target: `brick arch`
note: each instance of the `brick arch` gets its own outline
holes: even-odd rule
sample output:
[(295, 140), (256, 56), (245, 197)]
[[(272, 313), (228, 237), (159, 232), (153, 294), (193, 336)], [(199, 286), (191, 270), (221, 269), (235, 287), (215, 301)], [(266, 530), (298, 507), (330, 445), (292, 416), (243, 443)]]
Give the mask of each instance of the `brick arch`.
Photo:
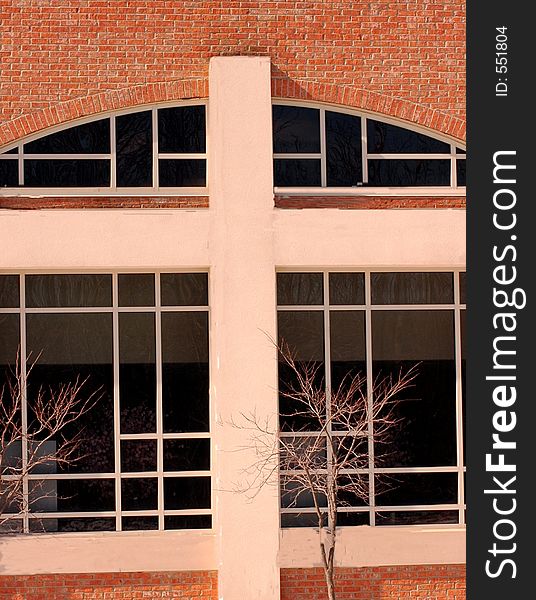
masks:
[(460, 118), (405, 99), (395, 98), (374, 92), (358, 89), (352, 86), (348, 86), (311, 81), (292, 80), (287, 78), (276, 77), (272, 79), (272, 97), (306, 100), (342, 105), (351, 108), (366, 110), (390, 117), (395, 117), (408, 122), (428, 128), (442, 134), (448, 135), (465, 144), (466, 126), (465, 120)]
[(81, 98), (72, 99), (38, 111), (22, 115), (12, 120), (0, 125), (0, 146), (56, 125), (68, 122), (72, 120), (98, 114), (104, 112), (160, 102), (197, 98), (208, 98), (208, 78), (196, 78), (155, 83), (116, 90), (112, 90)]

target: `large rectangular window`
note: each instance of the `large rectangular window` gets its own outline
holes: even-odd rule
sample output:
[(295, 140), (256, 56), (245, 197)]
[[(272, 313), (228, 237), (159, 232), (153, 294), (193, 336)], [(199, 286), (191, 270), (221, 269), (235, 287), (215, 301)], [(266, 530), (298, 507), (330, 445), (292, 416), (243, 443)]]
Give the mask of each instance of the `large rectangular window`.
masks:
[[(7, 482), (20, 478), (20, 492), (10, 506), (2, 507), (9, 531), (30, 532), (111, 531), (116, 530), (210, 528), (212, 521), (208, 362), (208, 273), (98, 273), (94, 274), (52, 274), (0, 275), (0, 381), (4, 384), (2, 402), (7, 407), (13, 400), (9, 385), (19, 376), (23, 385), (21, 406), (14, 417), (22, 433), (2, 455), (2, 476)], [(79, 393), (82, 402), (91, 398), (88, 409), (39, 446), (39, 402), (52, 406), (63, 388), (76, 382), (83, 384)], [(71, 461), (57, 461), (61, 448), (78, 439)], [(51, 459), (29, 469), (35, 459), (32, 445)]]
[[(364, 443), (358, 468), (347, 470), (348, 476), (362, 476), (368, 499), (347, 497), (339, 510), (338, 523), (342, 525), (360, 525), (457, 524), (465, 522), (464, 461), (464, 375), (463, 328), (465, 320), (465, 273), (457, 271), (419, 272), (338, 272), (278, 272), (278, 339), (288, 345), (298, 367), (311, 364), (316, 370), (317, 385), (329, 395), (351, 377), (360, 374), (365, 378), (367, 399), (372, 403), (374, 382), (415, 368), (416, 376), (412, 384), (401, 392), (394, 408), (394, 425), (381, 443), (372, 436)], [(281, 526), (316, 526), (312, 497), (303, 494), (297, 500), (287, 488), (282, 492)], [(280, 435), (287, 439), (312, 437), (318, 429), (318, 421), (303, 413), (289, 417), (294, 412), (285, 394), (280, 394)], [(279, 362), (280, 391), (296, 385), (295, 374), (284, 361)], [(285, 475), (286, 488), (293, 478)], [(371, 421), (368, 426), (373, 429), (377, 425)]]

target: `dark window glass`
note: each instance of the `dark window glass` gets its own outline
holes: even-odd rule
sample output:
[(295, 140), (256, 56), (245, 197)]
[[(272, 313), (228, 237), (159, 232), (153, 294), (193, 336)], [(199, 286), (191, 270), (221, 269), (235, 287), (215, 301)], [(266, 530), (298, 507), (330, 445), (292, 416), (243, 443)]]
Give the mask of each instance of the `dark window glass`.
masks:
[(205, 141), (206, 137), (205, 116), (205, 106), (186, 106), (188, 107), (166, 108), (158, 110), (158, 139), (160, 153), (204, 153), (206, 149)]
[(450, 160), (400, 159), (390, 160), (368, 159), (368, 181), (367, 185), (372, 186), (386, 187), (397, 186), (450, 186)]
[(113, 479), (65, 479), (55, 480), (48, 479), (44, 480), (29, 480), (29, 500), (31, 512), (80, 512), (111, 511), (115, 510), (115, 483)]
[(192, 509), (208, 509), (211, 505), (211, 492), (210, 477), (169, 477), (164, 479), (164, 508), (169, 510)]
[(331, 360), (331, 385), (334, 392), (338, 391), (343, 383), (348, 384), (348, 379), (358, 375), (366, 376), (365, 311), (330, 311), (330, 320)]
[(339, 486), (337, 495), (339, 506), (358, 507), (368, 506), (369, 502), (368, 475), (349, 474), (341, 477), (338, 482)]
[[(4, 441), (0, 458), (0, 473), (8, 475), (16, 474), (13, 469), (22, 469), (22, 451), (20, 438), (9, 441)], [(16, 423), (20, 428), (21, 419), (19, 410), (17, 415), (15, 417)], [(5, 500), (0, 492), (0, 507), (4, 505)], [(8, 400), (0, 395), (0, 402), (7, 404)], [(13, 512), (8, 505), (6, 509), (4, 506), (4, 512)], [(20, 483), (15, 484), (15, 487), (23, 485), (21, 481)], [(18, 509), (14, 512), (18, 512)]]
[(425, 135), (400, 127), (370, 119), (367, 119), (367, 129), (368, 153), (372, 154), (377, 153), (387, 154), (388, 153), (405, 154), (437, 153), (450, 154), (450, 146), (446, 143)]
[(154, 274), (118, 274), (118, 288), (119, 306), (154, 306), (155, 302), (155, 278)]
[(371, 291), (372, 303), (380, 305), (391, 304), (446, 304), (453, 303), (453, 273), (424, 273), (419, 272), (415, 273), (371, 273)]
[(158, 480), (155, 478), (130, 478), (121, 480), (121, 506), (123, 511), (132, 510), (149, 510), (158, 508)]
[(11, 534), (17, 534), (22, 533), (23, 529), (23, 525), (22, 520), (18, 519), (10, 519), (0, 524), (0, 535)]
[(287, 480), (281, 484), (281, 508), (313, 508), (315, 505), (315, 498), (319, 507), (327, 507), (327, 499), (322, 490), (325, 486), (325, 480), (321, 481), (315, 480), (313, 474), (313, 482), (315, 489), (314, 495), (311, 490), (303, 488), (302, 483), (292, 480)]
[(368, 512), (338, 512), (337, 519), (337, 526), (351, 526), (370, 525), (370, 517)]
[(0, 154), (17, 154), (18, 152), (18, 148), (16, 147), (14, 148), (10, 149), (12, 150), (5, 151), (1, 153)]
[(457, 473), (410, 473), (404, 474), (380, 475), (376, 477), (376, 484), (375, 489), (381, 493), (376, 493), (376, 504), (380, 506), (395, 506), (437, 504), (457, 504)]
[(208, 273), (163, 273), (161, 276), (161, 302), (163, 306), (204, 306), (208, 305)]
[(208, 392), (209, 388), (208, 365), (208, 316), (206, 312), (193, 312), (173, 313), (162, 313), (162, 380), (164, 432), (209, 431), (209, 413)]
[(167, 530), (190, 529), (210, 529), (212, 526), (212, 519), (211, 515), (170, 515), (164, 517), (164, 529)]
[(0, 275), (0, 307), (13, 308), (19, 308), (19, 275)]
[(331, 305), (347, 305), (364, 304), (365, 299), (364, 294), (364, 273), (336, 273), (329, 273), (329, 301)]
[(26, 275), (26, 306), (30, 308), (51, 307), (108, 307), (112, 305), (112, 280), (111, 275), (103, 274), (88, 274), (70, 275)]
[(153, 156), (152, 141), (152, 111), (146, 111), (116, 117), (116, 151), (117, 187), (152, 187), (152, 160)]
[[(317, 369), (314, 383), (320, 387), (324, 386), (324, 338), (323, 313), (310, 311), (278, 311), (278, 329), (279, 343), (287, 346), (294, 356), (298, 369), (302, 370), (306, 365)], [(296, 375), (292, 369), (282, 360), (280, 355), (278, 364), (279, 378), (279, 403), (280, 425), (282, 430), (298, 430), (302, 429), (317, 430), (320, 426), (318, 420), (306, 415), (297, 415), (296, 412), (303, 412), (303, 405), (286, 397), (284, 393), (297, 385)]]
[(25, 186), (34, 187), (110, 187), (110, 160), (47, 159), (37, 160), (25, 159), (24, 164), (24, 178)]
[(163, 441), (164, 467), (164, 471), (187, 471), (210, 470), (210, 440), (206, 439), (171, 439)]
[(157, 444), (156, 440), (121, 440), (121, 472), (132, 472), (157, 471)]
[(202, 187), (206, 186), (206, 159), (159, 159), (159, 183), (160, 187)]
[(62, 435), (50, 440), (50, 443), (61, 444), (63, 439), (69, 440), (77, 435), (81, 436), (77, 462), (71, 465), (57, 465), (59, 472), (82, 472), (105, 473), (114, 471), (113, 412), (112, 323), (112, 314), (28, 314), (26, 318), (27, 326), (27, 349), (29, 354), (37, 359), (31, 370), (28, 380), (29, 428), (34, 427), (35, 420), (31, 408), (40, 389), (51, 402), (61, 385), (85, 382), (78, 397), (83, 401), (92, 397), (97, 403), (81, 417), (62, 429)]
[(129, 516), (127, 517), (122, 517), (122, 531), (143, 530), (158, 530), (158, 516)]
[(274, 185), (278, 187), (292, 187), (321, 186), (321, 163), (320, 159), (274, 159)]
[(18, 186), (18, 160), (0, 160), (0, 187), (14, 187)]
[(461, 351), (462, 355), (461, 368), (462, 398), (462, 440), (463, 448), (464, 466), (466, 462), (466, 332), (466, 310), (460, 310), (460, 323)]
[(326, 111), (326, 139), (327, 161), (327, 186), (355, 186), (362, 183), (361, 121), (359, 117), (345, 114)]
[[(281, 528), (308, 527), (318, 527), (318, 517), (315, 512), (310, 512), (306, 513), (305, 512), (301, 513), (285, 513), (281, 514)], [(324, 524), (326, 524), (327, 519), (324, 517)]]
[(110, 120), (107, 118), (66, 129), (35, 140), (24, 145), (24, 153), (29, 154), (106, 154), (110, 153)]
[(406, 466), (410, 467), (452, 465), (456, 464), (456, 423), (454, 337), (453, 311), (420, 311), (372, 311), (372, 324), (373, 376), (375, 380), (391, 377), (396, 380), (400, 372), (406, 372), (411, 367), (415, 367), (416, 377), (411, 386), (402, 391), (394, 408), (394, 417), (400, 420), (384, 443), (375, 443), (376, 465), (381, 466)]
[(323, 273), (277, 273), (277, 301), (278, 305), (319, 305), (323, 304)]
[(459, 154), (466, 154), (466, 150), (464, 150), (458, 147), (456, 147), (456, 153)]
[(467, 303), (466, 302), (466, 273), (461, 271), (459, 275), (460, 279), (460, 302), (463, 304)]
[(274, 105), (272, 108), (273, 128), (273, 147), (274, 153), (320, 153), (320, 112), (318, 109), (293, 106)]
[(31, 519), (29, 524), (30, 532), (34, 533), (59, 532), (110, 531), (115, 531), (116, 527), (115, 518), (107, 517), (95, 517), (93, 518), (70, 518), (48, 519)]
[(395, 511), (387, 512), (384, 511), (376, 513), (376, 526), (416, 525), (439, 524), (458, 524), (458, 511)]
[(144, 433), (156, 431), (156, 373), (155, 350), (155, 313), (120, 313), (119, 318), (119, 374), (121, 433)]
[(457, 178), (457, 185), (460, 186), (466, 186), (466, 161), (464, 160), (457, 160), (456, 162)]
[[(19, 354), (19, 314), (0, 314), (0, 404), (7, 409), (13, 406), (13, 400), (9, 389), (9, 384), (14, 385), (16, 372), (15, 368)], [(6, 439), (1, 442), (4, 446), (0, 451), (0, 471), (7, 467), (15, 467), (20, 464), (21, 451), (19, 442), (10, 443), (6, 448)], [(15, 416), (15, 425), (20, 427), (21, 423), (20, 408)], [(0, 490), (0, 506), (2, 503)], [(0, 423), (4, 422), (0, 416)]]

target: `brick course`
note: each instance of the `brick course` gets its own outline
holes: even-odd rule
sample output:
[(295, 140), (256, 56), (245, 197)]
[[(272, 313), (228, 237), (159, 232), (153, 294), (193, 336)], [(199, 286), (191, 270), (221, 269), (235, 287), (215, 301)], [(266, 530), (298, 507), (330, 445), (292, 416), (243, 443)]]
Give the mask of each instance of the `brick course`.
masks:
[(0, 576), (0, 600), (133, 600), (144, 599), (177, 598), (192, 600), (202, 599), (209, 600), (217, 600), (217, 571), (189, 571), (188, 572), (132, 573), (58, 574), (22, 576)]
[[(337, 600), (465, 600), (465, 565), (411, 565), (405, 566), (354, 568), (340, 568), (336, 573)], [(327, 600), (323, 569), (319, 568), (312, 569), (281, 569), (281, 600)]]

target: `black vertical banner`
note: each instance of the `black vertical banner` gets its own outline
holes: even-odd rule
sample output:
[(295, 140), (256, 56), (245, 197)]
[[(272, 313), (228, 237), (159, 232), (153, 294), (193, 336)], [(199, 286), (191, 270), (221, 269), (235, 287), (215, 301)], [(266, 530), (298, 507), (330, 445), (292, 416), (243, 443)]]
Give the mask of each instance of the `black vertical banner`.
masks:
[(536, 332), (536, 225), (536, 139), (533, 59), (536, 33), (528, 5), (518, 1), (468, 0), (468, 233), (468, 287), (467, 472), (468, 600), (514, 600), (536, 597), (532, 586), (536, 567), (535, 530), (536, 506), (536, 352), (534, 340)]

